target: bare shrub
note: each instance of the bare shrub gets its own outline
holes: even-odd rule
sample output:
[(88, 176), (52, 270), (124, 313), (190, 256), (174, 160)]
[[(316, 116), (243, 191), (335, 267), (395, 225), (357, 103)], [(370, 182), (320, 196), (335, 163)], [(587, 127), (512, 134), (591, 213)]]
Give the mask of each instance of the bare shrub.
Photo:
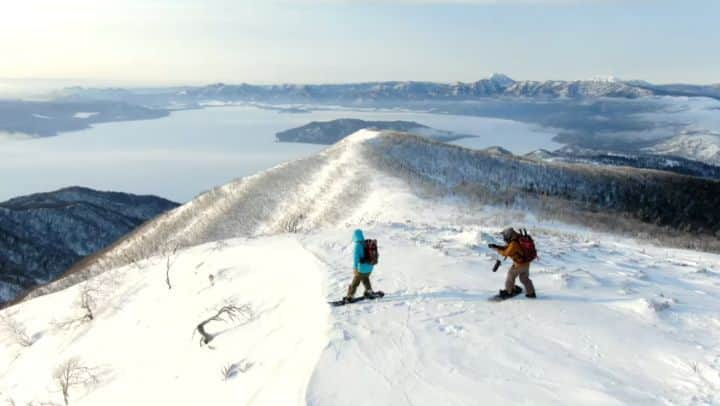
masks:
[(55, 371), (53, 376), (62, 392), (65, 405), (69, 405), (69, 397), (71, 389), (78, 386), (86, 386), (98, 382), (97, 376), (92, 368), (84, 366), (78, 358), (71, 358), (58, 366)]
[(201, 345), (208, 344), (218, 335), (209, 333), (205, 329), (206, 325), (211, 322), (236, 322), (245, 323), (253, 319), (254, 314), (250, 305), (244, 304), (239, 306), (229, 303), (220, 308), (213, 316), (203, 321), (196, 326), (196, 331), (202, 336)]
[[(98, 301), (103, 294), (104, 289), (100, 287), (103, 280), (97, 279), (93, 279), (84, 282), (80, 287), (76, 302), (82, 311), (82, 315), (65, 321), (54, 321), (53, 324), (58, 328), (66, 328), (74, 325), (92, 321), (96, 316), (95, 311), (98, 305)], [(109, 285), (107, 288), (111, 288)]]
[(92, 284), (87, 282), (82, 285), (80, 292), (80, 305), (85, 313), (82, 317), (84, 321), (92, 321), (94, 318), (93, 310), (97, 304), (96, 299), (99, 292), (97, 288)]
[(170, 271), (173, 265), (177, 259), (177, 252), (181, 244), (174, 244), (173, 248), (167, 252), (166, 265), (166, 283), (170, 291), (172, 287), (170, 279)]
[(26, 328), (18, 321), (13, 317), (8, 314), (0, 316), (0, 322), (5, 329), (10, 333), (17, 343), (24, 347), (28, 347), (32, 345), (36, 340), (32, 336), (28, 334)]
[(255, 364), (244, 359), (242, 360), (225, 366), (221, 370), (222, 378), (226, 381), (235, 377), (239, 373), (245, 373)]
[(288, 233), (297, 233), (300, 231), (302, 222), (305, 218), (304, 214), (298, 214), (287, 219), (283, 222), (282, 226), (282, 230)]

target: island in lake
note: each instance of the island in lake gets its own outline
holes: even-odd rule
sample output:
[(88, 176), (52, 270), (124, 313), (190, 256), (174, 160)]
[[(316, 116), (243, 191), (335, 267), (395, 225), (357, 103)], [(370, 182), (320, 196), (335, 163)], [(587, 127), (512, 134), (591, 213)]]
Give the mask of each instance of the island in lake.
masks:
[(440, 142), (449, 142), (464, 138), (476, 137), (472, 135), (462, 134), (449, 131), (435, 129), (416, 122), (408, 121), (369, 121), (358, 119), (343, 118), (330, 121), (320, 122), (314, 121), (303, 126), (276, 133), (276, 139), (281, 142), (290, 142), (320, 144), (330, 145), (355, 132), (364, 129), (388, 130), (406, 132), (424, 136)]

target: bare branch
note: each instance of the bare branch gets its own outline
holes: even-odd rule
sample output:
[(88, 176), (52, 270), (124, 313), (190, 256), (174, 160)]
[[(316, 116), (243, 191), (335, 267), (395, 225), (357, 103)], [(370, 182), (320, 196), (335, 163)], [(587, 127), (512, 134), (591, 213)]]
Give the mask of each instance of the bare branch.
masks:
[(98, 289), (94, 286), (88, 281), (82, 285), (80, 293), (80, 306), (86, 312), (81, 320), (88, 321), (92, 321), (94, 318), (93, 310), (96, 305), (96, 297), (98, 293)]
[(172, 287), (170, 279), (170, 271), (176, 259), (177, 252), (181, 244), (176, 243), (167, 257), (166, 262), (166, 283), (170, 291)]
[(0, 321), (5, 329), (9, 331), (16, 341), (19, 344), (24, 347), (28, 347), (32, 345), (36, 340), (31, 336), (27, 332), (27, 331), (23, 325), (8, 314), (0, 316)]
[(95, 310), (97, 306), (97, 301), (101, 294), (101, 290), (98, 286), (106, 281), (97, 278), (86, 281), (80, 286), (79, 293), (79, 297), (76, 302), (83, 311), (83, 315), (69, 320), (61, 321), (53, 321), (53, 325), (58, 328), (63, 328), (72, 327), (73, 325), (91, 321), (95, 319)]
[(222, 377), (226, 381), (235, 377), (239, 373), (244, 373), (248, 371), (255, 363), (250, 362), (245, 359), (241, 360), (241, 361), (224, 366), (221, 370)]
[(244, 322), (250, 321), (254, 316), (252, 309), (249, 304), (245, 304), (238, 306), (231, 304), (227, 304), (220, 309), (211, 317), (197, 325), (196, 329), (202, 337), (200, 345), (207, 344), (217, 336), (209, 333), (204, 329), (206, 325), (211, 322), (234, 322), (242, 320)]
[(99, 382), (97, 376), (92, 369), (83, 365), (78, 358), (71, 358), (58, 366), (55, 371), (53, 376), (62, 392), (65, 405), (69, 405), (69, 397), (70, 389), (77, 386), (86, 386), (90, 384)]

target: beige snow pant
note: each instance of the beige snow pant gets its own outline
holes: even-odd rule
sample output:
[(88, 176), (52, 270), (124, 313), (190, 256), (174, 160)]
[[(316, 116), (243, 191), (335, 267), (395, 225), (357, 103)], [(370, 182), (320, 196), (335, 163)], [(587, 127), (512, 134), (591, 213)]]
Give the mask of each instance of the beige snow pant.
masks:
[(525, 293), (529, 295), (535, 294), (534, 285), (529, 277), (529, 273), (530, 263), (520, 264), (522, 265), (514, 264), (512, 265), (507, 274), (505, 286), (505, 290), (510, 293), (514, 292), (515, 280), (519, 277), (520, 281), (525, 289)]
[(370, 273), (365, 274), (361, 273), (354, 269), (354, 276), (350, 285), (348, 288), (347, 297), (351, 298), (354, 297), (356, 291), (361, 281), (366, 291), (372, 292), (372, 289), (370, 281)]

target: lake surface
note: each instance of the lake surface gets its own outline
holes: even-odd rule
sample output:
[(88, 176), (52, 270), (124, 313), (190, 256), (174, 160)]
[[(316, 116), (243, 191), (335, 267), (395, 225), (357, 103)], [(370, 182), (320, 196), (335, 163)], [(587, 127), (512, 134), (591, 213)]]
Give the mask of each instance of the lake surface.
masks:
[(524, 153), (540, 148), (554, 149), (561, 145), (551, 141), (556, 132), (519, 122), (489, 118), (395, 111), (320, 110), (305, 114), (289, 114), (247, 106), (228, 106), (174, 112), (168, 117), (153, 120), (120, 122), (100, 124), (86, 130), (62, 134), (54, 137), (25, 140), (0, 138), (0, 201), (16, 196), (53, 190), (76, 184), (96, 189), (158, 195), (183, 203), (199, 193), (237, 178), (255, 173), (286, 161), (312, 155), (326, 146), (275, 142), (274, 133), (316, 121), (325, 121), (340, 118), (357, 118), (369, 120), (410, 120), (439, 129), (480, 136), (472, 139), (460, 140), (455, 143), (472, 148), (482, 148), (499, 145), (515, 153)]

